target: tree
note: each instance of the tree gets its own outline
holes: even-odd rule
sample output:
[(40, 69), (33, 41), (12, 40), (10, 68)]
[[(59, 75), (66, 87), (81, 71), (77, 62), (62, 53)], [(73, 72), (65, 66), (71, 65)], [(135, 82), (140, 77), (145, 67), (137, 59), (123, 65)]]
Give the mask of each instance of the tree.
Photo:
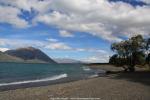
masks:
[(150, 38), (146, 39), (146, 51), (147, 55), (146, 59), (146, 63), (150, 66)]
[(124, 58), (120, 58), (117, 54), (114, 54), (111, 58), (110, 56), (109, 63), (117, 66), (122, 66), (128, 61)]
[(115, 54), (111, 57), (110, 56), (109, 63), (111, 64), (118, 65), (117, 60), (118, 60), (118, 56), (119, 55)]
[(150, 52), (146, 58), (146, 62), (149, 66), (150, 68)]
[(145, 40), (146, 42), (146, 50), (149, 51), (150, 47), (150, 38), (149, 38)]
[[(145, 58), (145, 52), (148, 44), (147, 43), (146, 41), (145, 43), (145, 39), (140, 35), (136, 35), (138, 36), (131, 37), (130, 39), (123, 41), (122, 41), (118, 43), (114, 43), (111, 45), (111, 49), (118, 54), (118, 62), (120, 62), (121, 60), (123, 66), (124, 65), (128, 65), (128, 70), (133, 72), (134, 70), (135, 72), (135, 65), (138, 64), (143, 63), (143, 59)], [(148, 42), (149, 44), (149, 41)]]

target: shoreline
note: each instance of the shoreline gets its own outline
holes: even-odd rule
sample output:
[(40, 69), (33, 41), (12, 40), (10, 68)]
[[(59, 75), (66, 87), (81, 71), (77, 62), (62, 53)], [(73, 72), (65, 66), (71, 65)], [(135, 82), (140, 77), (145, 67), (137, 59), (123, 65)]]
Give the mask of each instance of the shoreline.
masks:
[[(66, 76), (61, 78), (59, 76), (61, 75), (58, 75), (59, 79), (53, 79), (52, 80), (53, 76), (40, 79), (30, 80), (15, 81), (13, 82), (0, 83), (0, 92), (5, 91), (20, 89), (29, 88), (36, 87), (45, 86), (59, 84), (67, 83), (81, 80), (86, 80), (92, 78), (99, 77), (97, 76), (101, 77), (106, 75), (105, 71), (94, 69), (89, 66), (88, 67), (90, 68), (85, 70), (89, 70), (87, 71), (92, 70), (96, 73), (94, 74), (93, 72), (93, 76), (91, 73), (91, 76), (86, 77), (82, 76), (80, 78), (78, 77), (71, 77), (69, 76), (68, 78), (68, 74), (64, 75)], [(56, 75), (55, 77), (57, 77)], [(98, 72), (100, 73), (97, 73)]]
[(95, 78), (97, 77), (92, 77), (90, 78), (81, 78), (83, 79), (75, 78), (77, 79), (73, 78), (75, 79), (69, 78), (64, 78), (56, 80), (50, 81), (41, 82), (33, 83), (35, 82), (31, 83), (33, 82), (29, 83), (19, 84), (12, 85), (0, 86), (0, 92), (8, 91), (20, 89), (33, 88), (45, 86), (49, 86), (54, 85), (63, 84), (67, 83), (74, 82), (82, 80), (86, 80), (94, 78)]
[[(94, 78), (106, 76), (107, 75), (102, 74), (104, 75), (100, 74), (102, 75), (97, 76), (99, 75), (92, 75), (91, 77), (85, 78), (81, 77), (83, 78), (73, 78), (69, 77), (71, 78), (67, 77), (63, 78), (54, 80), (37, 82), (32, 82), (20, 84), (16, 84), (8, 85), (0, 86), (0, 92), (2, 92), (12, 90), (22, 89), (38, 87), (47, 86), (55, 85), (59, 84), (63, 84), (67, 83), (74, 82), (82, 80), (86, 80)], [(5, 83), (8, 84), (10, 83)], [(23, 80), (22, 82), (24, 82)]]
[[(134, 73), (125, 73), (109, 74), (101, 77), (97, 77), (86, 79), (70, 81), (62, 83), (62, 82), (56, 84), (52, 84), (48, 83), (45, 85), (40, 85), (35, 87), (21, 88), (13, 90), (0, 91), (0, 100), (54, 100), (54, 98), (68, 98), (67, 100), (70, 98), (99, 98), (99, 100), (150, 100), (150, 94), (149, 96), (150, 90), (150, 82), (149, 78), (150, 76), (150, 72), (148, 71), (138, 71)], [(106, 66), (93, 66), (89, 68), (96, 68), (96, 70), (101, 69), (110, 70), (110, 68), (114, 70), (121, 70), (119, 67), (119, 69), (112, 66), (108, 66), (106, 69)]]
[[(57, 97), (64, 98), (99, 98), (103, 100), (145, 100), (149, 100), (150, 98), (149, 91), (150, 93), (150, 82), (147, 84), (140, 82), (133, 81), (122, 78), (116, 78), (119, 76), (113, 75), (109, 75), (105, 77), (100, 77), (82, 80), (75, 81), (66, 83), (52, 85), (35, 87), (19, 89), (6, 91), (0, 92), (0, 100), (37, 100), (35, 99), (44, 100), (52, 100), (49, 98), (59, 98)], [(127, 77), (131, 77), (133, 75), (131, 74)], [(148, 81), (149, 77), (144, 80)], [(129, 75), (127, 74), (121, 74), (124, 75)], [(147, 73), (148, 75), (150, 74), (148, 73)], [(141, 80), (143, 80), (142, 77)]]

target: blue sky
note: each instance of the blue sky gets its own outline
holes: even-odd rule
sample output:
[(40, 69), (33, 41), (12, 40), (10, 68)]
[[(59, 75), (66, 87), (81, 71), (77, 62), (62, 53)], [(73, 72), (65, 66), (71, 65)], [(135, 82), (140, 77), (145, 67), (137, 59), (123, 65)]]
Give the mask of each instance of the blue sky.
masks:
[(109, 57), (114, 53), (110, 49), (111, 43), (118, 42), (137, 34), (141, 34), (144, 36), (149, 36), (150, 22), (150, 13), (149, 0), (96, 0), (36, 0), (0, 0), (0, 17), (0, 50), (3, 51), (10, 49), (16, 49), (16, 48), (32, 46), (38, 48), (42, 50), (52, 58), (70, 58), (79, 60), (87, 62), (108, 62)]

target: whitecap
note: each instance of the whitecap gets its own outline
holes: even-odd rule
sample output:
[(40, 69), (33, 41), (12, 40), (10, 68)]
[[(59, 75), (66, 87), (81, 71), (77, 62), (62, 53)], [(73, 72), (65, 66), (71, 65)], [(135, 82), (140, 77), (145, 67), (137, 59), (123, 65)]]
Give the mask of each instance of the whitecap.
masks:
[(88, 71), (92, 70), (88, 67), (84, 66), (85, 67), (82, 67), (84, 71)]
[(8, 83), (1, 83), (0, 86), (4, 86), (13, 85), (25, 84), (29, 83), (33, 83), (44, 82), (49, 81), (56, 80), (68, 77), (68, 75), (66, 74), (59, 74), (61, 75), (56, 75), (51, 77), (40, 79), (33, 80), (21, 81)]
[(97, 74), (89, 76), (89, 78), (94, 78), (99, 76), (100, 75)]

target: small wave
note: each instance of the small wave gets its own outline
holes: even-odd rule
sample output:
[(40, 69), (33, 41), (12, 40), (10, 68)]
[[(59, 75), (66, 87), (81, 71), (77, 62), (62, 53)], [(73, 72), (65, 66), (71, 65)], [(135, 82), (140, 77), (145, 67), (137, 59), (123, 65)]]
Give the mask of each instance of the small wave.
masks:
[(33, 83), (44, 82), (49, 81), (56, 80), (67, 77), (69, 75), (65, 74), (59, 74), (61, 75), (57, 75), (47, 78), (39, 79), (35, 80), (21, 81), (17, 82), (5, 83), (0, 84), (0, 86), (4, 86), (13, 85), (25, 84), (29, 83)]
[(89, 76), (89, 78), (94, 78), (99, 76), (100, 75), (97, 74)]
[(89, 71), (92, 70), (88, 67), (84, 67), (86, 66), (82, 67), (84, 71)]

